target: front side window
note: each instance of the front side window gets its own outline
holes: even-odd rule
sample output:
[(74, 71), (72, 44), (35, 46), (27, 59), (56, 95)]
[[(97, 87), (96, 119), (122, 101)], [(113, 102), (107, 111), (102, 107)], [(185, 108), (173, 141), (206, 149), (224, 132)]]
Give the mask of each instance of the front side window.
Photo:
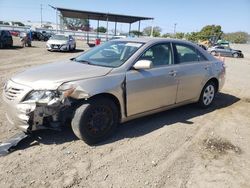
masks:
[(136, 42), (120, 41), (110, 41), (103, 44), (92, 49), (74, 59), (75, 61), (99, 66), (110, 67), (118, 67), (120, 66), (132, 56), (143, 44), (143, 43)]
[(177, 55), (176, 53), (177, 62), (179, 63), (183, 63), (194, 62), (199, 61), (199, 57), (197, 53), (196, 54), (196, 49), (194, 47), (184, 44), (175, 44), (176, 51)]
[(139, 60), (148, 60), (152, 61), (152, 63), (154, 67), (167, 65), (172, 64), (172, 59), (171, 46), (168, 42), (167, 44), (159, 44), (155, 45), (150, 48), (145, 52), (143, 54), (140, 58)]

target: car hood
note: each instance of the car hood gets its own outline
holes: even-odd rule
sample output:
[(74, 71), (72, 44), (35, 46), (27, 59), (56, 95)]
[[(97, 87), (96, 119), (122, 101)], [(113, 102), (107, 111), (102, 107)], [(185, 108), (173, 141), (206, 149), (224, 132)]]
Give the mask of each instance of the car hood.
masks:
[(60, 45), (66, 44), (69, 42), (66, 40), (59, 40), (49, 39), (47, 42), (47, 44), (51, 44)]
[(73, 61), (67, 60), (69, 61), (59, 62), (53, 63), (35, 67), (30, 69), (28, 69), (18, 74), (11, 78), (14, 82), (22, 84), (33, 88), (38, 90), (41, 89), (46, 89), (48, 90), (57, 89), (62, 83), (77, 80), (86, 79), (103, 76), (109, 73), (112, 69), (113, 68), (90, 65)]

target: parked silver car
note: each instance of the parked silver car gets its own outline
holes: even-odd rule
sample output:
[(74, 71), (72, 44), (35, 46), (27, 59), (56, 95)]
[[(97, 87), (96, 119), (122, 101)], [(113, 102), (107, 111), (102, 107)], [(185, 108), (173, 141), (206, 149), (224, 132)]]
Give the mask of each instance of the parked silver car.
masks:
[(70, 35), (58, 34), (51, 36), (49, 40), (48, 40), (46, 44), (47, 50), (52, 51), (71, 51), (76, 49), (76, 42), (74, 38)]
[(214, 46), (207, 49), (208, 52), (215, 56), (219, 55), (224, 56), (226, 56), (238, 58), (243, 58), (244, 56), (242, 52), (243, 51), (237, 50), (231, 49), (231, 48), (219, 45), (220, 46)]
[(225, 78), (225, 68), (223, 62), (215, 58), (199, 47), (195, 44), (189, 42), (169, 39), (139, 38), (135, 39), (122, 39), (109, 41), (88, 51), (73, 59), (55, 63), (44, 65), (29, 69), (12, 77), (4, 86), (3, 98), (6, 104), (7, 117), (10, 122), (23, 130), (28, 132), (43, 128), (58, 128), (70, 120), (74, 132), (78, 138), (82, 139), (89, 144), (94, 144), (101, 141), (111, 135), (118, 123), (186, 104), (198, 102), (203, 107), (208, 107), (213, 101), (215, 94), (222, 88)]

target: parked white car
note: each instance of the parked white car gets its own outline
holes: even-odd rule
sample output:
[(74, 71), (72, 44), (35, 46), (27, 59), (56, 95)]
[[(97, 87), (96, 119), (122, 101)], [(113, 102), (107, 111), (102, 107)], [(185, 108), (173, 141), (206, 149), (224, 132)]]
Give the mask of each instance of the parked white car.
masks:
[(76, 42), (74, 38), (71, 35), (57, 34), (55, 35), (54, 35), (48, 40), (46, 45), (47, 49), (47, 50), (52, 51), (71, 51), (76, 49)]

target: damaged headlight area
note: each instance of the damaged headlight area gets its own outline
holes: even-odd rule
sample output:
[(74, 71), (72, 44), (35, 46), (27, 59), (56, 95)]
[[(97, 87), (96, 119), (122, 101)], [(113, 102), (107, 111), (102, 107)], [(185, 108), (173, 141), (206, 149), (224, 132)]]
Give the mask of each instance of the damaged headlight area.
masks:
[(59, 97), (59, 95), (57, 91), (43, 90), (36, 90), (32, 91), (27, 95), (23, 101), (26, 102), (36, 102), (47, 103), (53, 99), (53, 98), (58, 97)]
[(25, 116), (29, 118), (28, 119), (27, 121), (29, 125), (29, 131), (47, 128), (54, 128), (58, 129), (61, 125), (62, 124), (66, 117), (65, 113), (64, 113), (71, 104), (69, 100), (66, 96), (63, 95), (63, 93), (57, 90), (33, 90), (24, 98), (21, 104), (19, 104), (19, 111), (25, 113)]

